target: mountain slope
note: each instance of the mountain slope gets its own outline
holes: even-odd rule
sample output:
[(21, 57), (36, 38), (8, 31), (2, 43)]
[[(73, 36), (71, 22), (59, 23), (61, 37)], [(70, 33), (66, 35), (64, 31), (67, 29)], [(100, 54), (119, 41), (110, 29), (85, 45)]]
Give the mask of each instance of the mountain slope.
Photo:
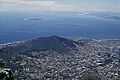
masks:
[(72, 78), (76, 79), (77, 80), (119, 80), (120, 78), (120, 52), (120, 41), (119, 39), (111, 40), (104, 40), (84, 39), (80, 39), (76, 41), (68, 40), (70, 39), (63, 38), (56, 36), (51, 36), (49, 37), (42, 37), (35, 39), (30, 40), (19, 44), (13, 45), (7, 45), (4, 47), (1, 46), (0, 53), (0, 58), (4, 59), (7, 65), (7, 67), (10, 67), (14, 73), (15, 79), (18, 80), (24, 79), (27, 80), (45, 80), (49, 79), (56, 80), (60, 79), (65, 80), (72, 80)]
[[(42, 37), (35, 39), (27, 41), (25, 41), (25, 42), (20, 44), (16, 46), (11, 46), (4, 48), (0, 49), (0, 54), (4, 56), (1, 57), (6, 57), (6, 54), (13, 55), (17, 54), (18, 53), (24, 53), (32, 51), (42, 51), (53, 50), (59, 53), (64, 53), (68, 52), (73, 48), (75, 47), (75, 43), (77, 43), (71, 40), (65, 39), (67, 38), (63, 38), (56, 36), (51, 36), (49, 37)], [(8, 58), (8, 55), (7, 56)]]

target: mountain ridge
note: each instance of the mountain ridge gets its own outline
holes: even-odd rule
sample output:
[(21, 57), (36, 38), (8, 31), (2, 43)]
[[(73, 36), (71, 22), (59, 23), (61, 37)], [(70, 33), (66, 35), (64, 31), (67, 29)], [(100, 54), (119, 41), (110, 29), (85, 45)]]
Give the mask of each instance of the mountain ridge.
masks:
[(41, 37), (34, 39), (26, 41), (22, 43), (18, 44), (15, 46), (16, 45), (12, 46), (8, 46), (4, 48), (0, 49), (0, 53), (4, 55), (5, 55), (7, 54), (3, 54), (6, 53), (10, 55), (12, 55), (20, 53), (24, 53), (32, 51), (42, 51), (53, 50), (59, 53), (67, 53), (72, 49), (75, 47), (76, 47), (76, 42), (68, 39), (56, 36), (52, 36), (48, 37)]

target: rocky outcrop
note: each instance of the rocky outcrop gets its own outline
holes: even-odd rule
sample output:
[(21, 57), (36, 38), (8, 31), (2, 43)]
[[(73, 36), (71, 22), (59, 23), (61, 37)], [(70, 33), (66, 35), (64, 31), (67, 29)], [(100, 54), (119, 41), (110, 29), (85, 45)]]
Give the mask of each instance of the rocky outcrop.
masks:
[(11, 69), (7, 68), (5, 68), (5, 64), (1, 59), (0, 62), (0, 80), (14, 80), (13, 75)]

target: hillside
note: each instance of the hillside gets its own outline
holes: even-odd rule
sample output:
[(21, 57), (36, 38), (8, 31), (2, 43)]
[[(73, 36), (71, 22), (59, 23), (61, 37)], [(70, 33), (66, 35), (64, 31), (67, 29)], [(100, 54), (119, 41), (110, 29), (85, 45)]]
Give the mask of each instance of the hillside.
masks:
[[(19, 44), (15, 46), (10, 46), (0, 49), (0, 53), (2, 57), (2, 54), (4, 58), (5, 57), (10, 58), (7, 56), (12, 56), (17, 54), (15, 53), (23, 53), (23, 54), (28, 52), (35, 51), (42, 51), (53, 50), (59, 53), (66, 53), (68, 52), (75, 47), (76, 42), (75, 42), (71, 40), (65, 39), (67, 38), (63, 38), (56, 36), (51, 36), (49, 37), (42, 37), (26, 41), (23, 43)], [(9, 55), (6, 55), (7, 54)]]
[(1, 46), (0, 53), (0, 58), (4, 59), (8, 67), (9, 67), (13, 70), (15, 79), (16, 79), (20, 80), (24, 78), (26, 80), (45, 80), (49, 79), (53, 80), (53, 79), (57, 80), (61, 79), (62, 80), (73, 80), (71, 79), (80, 80), (119, 80), (120, 78), (120, 41), (119, 39), (107, 40), (106, 39), (102, 40), (86, 39), (80, 38), (74, 41), (74, 40), (69, 39), (56, 36), (52, 36), (48, 37), (41, 37), (23, 42), (15, 45), (15, 42), (14, 45), (12, 43), (8, 45)]

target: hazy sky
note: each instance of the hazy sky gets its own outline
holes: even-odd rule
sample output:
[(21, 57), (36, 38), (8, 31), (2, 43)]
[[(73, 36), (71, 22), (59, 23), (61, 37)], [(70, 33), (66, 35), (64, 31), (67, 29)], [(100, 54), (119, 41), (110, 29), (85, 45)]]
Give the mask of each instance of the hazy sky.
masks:
[(65, 11), (63, 12), (68, 11), (73, 11), (71, 12), (80, 11), (107, 11), (116, 12), (120, 12), (120, 0), (0, 0), (0, 11)]

